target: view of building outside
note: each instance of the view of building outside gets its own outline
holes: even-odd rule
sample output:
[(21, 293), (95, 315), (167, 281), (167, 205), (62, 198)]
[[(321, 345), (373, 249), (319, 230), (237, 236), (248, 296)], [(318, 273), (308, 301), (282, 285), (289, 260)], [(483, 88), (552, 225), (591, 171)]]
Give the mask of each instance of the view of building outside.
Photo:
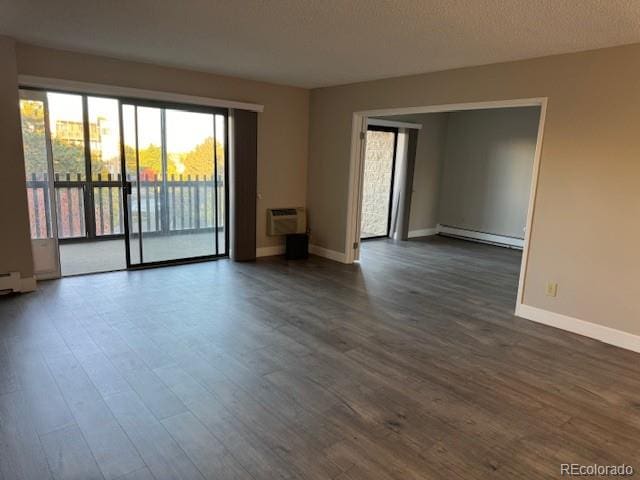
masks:
[[(88, 97), (87, 101), (91, 160), (91, 170), (93, 180), (108, 179), (110, 174), (112, 178), (117, 178), (121, 173), (120, 146), (119, 106), (117, 100), (97, 97)], [(79, 129), (83, 134), (83, 128)]]
[(78, 95), (55, 93), (48, 93), (47, 98), (54, 173), (60, 180), (86, 180), (83, 125), (83, 112), (82, 97)]
[(370, 238), (388, 235), (388, 228), (389, 212), (395, 138), (395, 132), (368, 130), (365, 156), (361, 222), (361, 238)]

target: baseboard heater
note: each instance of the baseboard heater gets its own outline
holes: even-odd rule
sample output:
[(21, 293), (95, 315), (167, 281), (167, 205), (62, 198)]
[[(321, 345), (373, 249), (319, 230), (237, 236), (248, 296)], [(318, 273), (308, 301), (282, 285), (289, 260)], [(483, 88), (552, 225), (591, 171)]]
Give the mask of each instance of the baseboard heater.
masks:
[(10, 272), (1, 274), (0, 275), (0, 294), (6, 294), (21, 291), (21, 276), (19, 272)]
[(493, 234), (485, 232), (464, 229), (447, 225), (437, 225), (437, 233), (440, 235), (471, 241), (515, 249), (522, 250), (524, 246), (524, 240), (520, 238)]

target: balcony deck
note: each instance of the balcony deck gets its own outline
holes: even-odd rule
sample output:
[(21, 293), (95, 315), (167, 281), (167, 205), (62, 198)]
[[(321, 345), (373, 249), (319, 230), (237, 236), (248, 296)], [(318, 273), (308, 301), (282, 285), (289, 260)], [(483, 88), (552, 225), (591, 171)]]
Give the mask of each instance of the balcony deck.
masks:
[[(60, 252), (61, 272), (63, 276), (119, 270), (126, 269), (125, 250), (125, 239), (111, 239), (60, 244)], [(210, 231), (194, 233), (148, 236), (143, 238), (143, 253), (145, 262), (149, 262), (210, 255), (215, 254), (215, 240), (214, 233)], [(138, 242), (136, 238), (132, 242), (132, 263), (139, 261)], [(225, 232), (219, 232), (219, 250), (224, 252)]]

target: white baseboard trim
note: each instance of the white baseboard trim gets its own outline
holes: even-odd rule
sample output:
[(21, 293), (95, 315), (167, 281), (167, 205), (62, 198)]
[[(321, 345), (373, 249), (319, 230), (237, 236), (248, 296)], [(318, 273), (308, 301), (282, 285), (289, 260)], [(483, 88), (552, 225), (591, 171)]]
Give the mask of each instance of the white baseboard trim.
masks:
[(430, 236), (435, 235), (439, 232), (438, 231), (436, 227), (431, 228), (421, 229), (416, 230), (412, 230), (408, 232), (408, 238), (413, 238)]
[(61, 275), (56, 272), (41, 272), (35, 274), (35, 280), (38, 281), (57, 279), (61, 278)]
[(310, 253), (319, 256), (338, 262), (343, 263), (347, 263), (346, 258), (346, 254), (342, 252), (333, 251), (316, 245), (310, 245), (309, 248)]
[[(344, 253), (331, 250), (315, 245), (309, 245), (309, 252), (312, 254), (333, 260), (342, 263), (346, 263), (346, 256)], [(262, 247), (256, 249), (256, 258), (263, 257), (282, 255), (285, 253), (285, 245), (276, 245), (278, 246)]]
[(485, 243), (509, 247), (519, 249), (523, 249), (524, 245), (524, 239), (504, 236), (493, 234), (474, 231), (442, 225), (438, 225), (436, 228), (438, 233), (440, 234), (463, 238)]
[(591, 338), (605, 343), (636, 352), (640, 353), (640, 336), (622, 331), (553, 312), (523, 304), (516, 306), (516, 315), (529, 320), (564, 330)]
[(256, 257), (263, 257), (281, 255), (285, 253), (285, 245), (277, 245), (275, 246), (265, 247), (261, 247), (256, 249)]

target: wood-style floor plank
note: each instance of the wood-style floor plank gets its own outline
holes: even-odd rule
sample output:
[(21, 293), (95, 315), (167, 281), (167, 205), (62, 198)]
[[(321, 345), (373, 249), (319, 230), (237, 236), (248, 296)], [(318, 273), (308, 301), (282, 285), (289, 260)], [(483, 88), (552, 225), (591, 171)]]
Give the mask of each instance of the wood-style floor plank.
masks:
[(40, 437), (52, 473), (55, 480), (67, 479), (84, 480), (103, 480), (104, 478), (79, 428), (75, 426), (65, 428), (54, 431)]
[(202, 475), (180, 447), (171, 437), (162, 425), (144, 405), (134, 392), (126, 392), (107, 397), (106, 401), (109, 407), (130, 438), (154, 477), (170, 480), (203, 480)]
[(251, 263), (216, 262), (64, 279), (45, 283), (33, 294), (0, 298), (0, 464), (0, 480), (39, 478), (102, 478), (128, 480), (194, 478), (388, 480), (530, 478), (556, 478), (560, 462), (631, 464), (640, 469), (640, 355), (513, 316), (521, 252), (439, 237), (402, 242), (380, 240), (363, 242), (361, 264), (345, 265), (314, 257), (299, 262), (270, 257)]
[(14, 366), (24, 399), (29, 404), (29, 413), (38, 433), (44, 434), (75, 423), (73, 417), (59, 389), (54, 380), (42, 354), (37, 348), (25, 346), (25, 342), (12, 337), (9, 341), (9, 349), (10, 362)]
[(212, 435), (196, 418), (192, 413), (186, 412), (163, 420), (162, 423), (170, 434), (182, 448), (206, 478), (211, 480), (244, 479), (250, 476), (241, 466), (219, 440)]
[(79, 428), (84, 436), (105, 478), (113, 479), (141, 468), (145, 466), (133, 445), (105, 403), (103, 398), (93, 384), (75, 357), (71, 353), (50, 359), (48, 363), (55, 378), (71, 410)]
[(20, 391), (0, 395), (0, 478), (8, 480), (31, 480), (50, 479), (51, 476), (41, 444), (34, 426), (31, 421), (29, 407)]
[(155, 479), (147, 467), (137, 470), (126, 475), (118, 478), (117, 480), (153, 480)]
[(8, 353), (4, 340), (0, 341), (0, 364), (3, 367), (0, 371), (0, 395), (11, 393), (19, 389), (18, 380), (16, 376), (15, 371)]

